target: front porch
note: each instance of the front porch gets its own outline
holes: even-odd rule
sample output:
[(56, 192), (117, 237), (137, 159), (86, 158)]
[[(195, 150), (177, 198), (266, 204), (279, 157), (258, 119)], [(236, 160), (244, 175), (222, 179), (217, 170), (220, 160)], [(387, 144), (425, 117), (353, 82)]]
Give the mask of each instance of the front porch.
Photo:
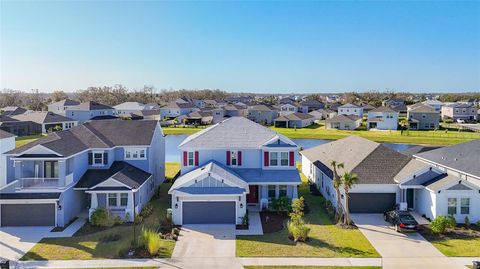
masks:
[(279, 184), (265, 185), (255, 185), (251, 184), (253, 185), (249, 185), (249, 192), (246, 196), (247, 206), (248, 210), (254, 212), (259, 212), (268, 209), (269, 206), (274, 199), (278, 199), (283, 197), (287, 197), (290, 199), (294, 199), (298, 197), (297, 185), (283, 185)]
[(97, 208), (106, 208), (109, 212), (115, 216), (117, 216), (122, 220), (129, 222), (134, 221), (134, 216), (139, 213), (138, 205), (134, 208), (134, 192), (131, 190), (124, 190), (120, 191), (112, 189), (113, 190), (91, 191), (87, 191), (86, 193), (90, 194), (90, 204), (88, 216), (90, 218)]

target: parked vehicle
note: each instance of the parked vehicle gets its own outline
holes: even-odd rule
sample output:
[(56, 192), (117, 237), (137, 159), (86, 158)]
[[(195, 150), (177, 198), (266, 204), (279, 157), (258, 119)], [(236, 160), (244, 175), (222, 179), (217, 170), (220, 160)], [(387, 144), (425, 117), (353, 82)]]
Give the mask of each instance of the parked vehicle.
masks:
[(395, 210), (391, 210), (393, 211), (388, 211), (384, 213), (384, 220), (394, 225), (397, 232), (414, 231), (418, 230), (418, 224), (417, 222), (409, 212), (405, 211)]
[(465, 123), (465, 120), (461, 119), (457, 119), (457, 123)]

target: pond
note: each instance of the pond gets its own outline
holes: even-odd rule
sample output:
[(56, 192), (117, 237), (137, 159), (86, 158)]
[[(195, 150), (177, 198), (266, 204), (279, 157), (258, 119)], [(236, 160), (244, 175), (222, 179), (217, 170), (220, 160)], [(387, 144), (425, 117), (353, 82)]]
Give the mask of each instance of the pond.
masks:
[[(166, 162), (179, 162), (181, 159), (180, 151), (178, 150), (178, 146), (184, 139), (188, 137), (188, 135), (166, 135)], [(299, 145), (302, 149), (306, 149), (330, 142), (333, 140), (306, 139), (292, 139), (292, 141)], [(382, 143), (386, 146), (397, 151), (403, 151), (415, 146), (417, 145), (408, 144), (384, 143)]]

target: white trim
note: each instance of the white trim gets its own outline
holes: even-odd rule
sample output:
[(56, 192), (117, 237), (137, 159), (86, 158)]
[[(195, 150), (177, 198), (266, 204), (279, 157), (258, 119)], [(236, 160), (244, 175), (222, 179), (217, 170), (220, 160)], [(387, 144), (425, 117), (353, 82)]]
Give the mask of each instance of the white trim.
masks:
[(437, 163), (421, 157), (416, 156), (418, 155), (413, 155), (415, 158), (423, 161), (429, 163), (434, 164), (438, 166), (444, 167), (450, 170), (457, 172), (461, 174), (464, 174), (469, 176), (480, 180), (480, 177), (478, 176), (473, 175), (463, 171), (455, 169), (445, 165)]
[[(107, 164), (104, 164), (104, 155), (106, 151), (92, 150), (92, 164), (89, 166), (104, 166)], [(102, 155), (101, 159), (101, 163), (96, 163), (95, 161), (96, 157), (95, 159), (95, 154), (100, 154)]]
[(56, 202), (60, 200), (58, 199), (2, 199), (1, 201), (0, 199), (0, 204), (48, 204), (55, 203), (55, 207), (56, 206)]
[[(235, 224), (235, 226), (237, 222), (237, 218), (238, 200), (200, 200), (198, 201), (194, 200), (190, 200), (184, 201), (180, 200), (179, 202), (181, 203), (181, 208), (180, 215), (181, 225), (185, 225), (183, 223), (184, 202), (188, 203), (189, 202), (234, 202), (235, 204)], [(245, 207), (247, 206), (245, 202), (244, 208)], [(235, 195), (238, 196), (240, 195)]]
[(124, 186), (131, 190), (132, 190), (132, 187), (129, 186), (111, 177), (110, 177), (105, 180), (87, 189), (91, 190), (95, 189), (97, 186), (103, 183), (108, 180), (113, 180), (119, 183), (119, 184)]
[[(126, 146), (128, 147), (124, 147), (124, 160), (146, 160), (147, 158), (147, 148), (143, 147), (142, 147)], [(144, 150), (144, 158), (140, 157), (140, 151)], [(135, 158), (133, 156), (133, 152), (136, 151), (137, 151), (137, 156), (139, 157)], [(130, 156), (128, 159), (127, 156), (127, 149), (130, 154)]]

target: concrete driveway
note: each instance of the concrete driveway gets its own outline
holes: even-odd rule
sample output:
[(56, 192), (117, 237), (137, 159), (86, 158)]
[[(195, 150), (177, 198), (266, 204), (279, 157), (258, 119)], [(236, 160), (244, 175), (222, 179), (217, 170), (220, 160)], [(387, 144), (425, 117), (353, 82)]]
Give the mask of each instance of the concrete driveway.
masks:
[(236, 248), (235, 247), (235, 225), (207, 224), (203, 225), (186, 225), (182, 227), (180, 234), (172, 255), (172, 258), (176, 258), (195, 257), (199, 258), (216, 257), (220, 258), (231, 257), (235, 257)]
[(48, 236), (53, 227), (2, 227), (0, 230), (0, 257), (13, 261), (17, 261), (19, 259), (35, 245), (39, 241), (44, 237)]
[(430, 268), (434, 269), (447, 268), (465, 268), (454, 263), (451, 259), (446, 257), (418, 233), (400, 233), (396, 232), (393, 226), (383, 220), (383, 214), (352, 214), (352, 219), (361, 231), (383, 258), (383, 269), (396, 268), (419, 268), (426, 269)]

